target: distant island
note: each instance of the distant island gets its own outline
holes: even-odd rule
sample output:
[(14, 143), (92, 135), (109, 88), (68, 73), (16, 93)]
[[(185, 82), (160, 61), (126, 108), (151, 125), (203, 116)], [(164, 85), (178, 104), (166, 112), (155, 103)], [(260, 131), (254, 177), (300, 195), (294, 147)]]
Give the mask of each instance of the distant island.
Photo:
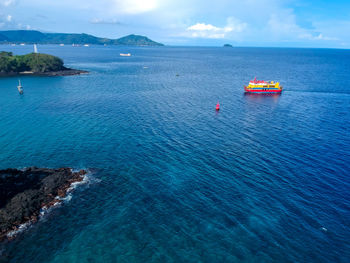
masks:
[(33, 53), (25, 55), (18, 55), (14, 56), (11, 52), (6, 52), (2, 51), (0, 54), (0, 76), (29, 75), (55, 76), (76, 75), (86, 73), (88, 72), (86, 71), (72, 69), (65, 67), (63, 62), (60, 58), (47, 54)]
[(130, 35), (117, 39), (100, 38), (87, 34), (54, 33), (44, 33), (39, 31), (31, 30), (11, 30), (7, 31), (0, 31), (0, 44), (35, 44), (79, 44), (112, 45), (142, 46), (163, 46), (163, 44), (154, 41), (144, 36), (136, 35)]
[(230, 44), (224, 44), (223, 48), (224, 47), (234, 47)]

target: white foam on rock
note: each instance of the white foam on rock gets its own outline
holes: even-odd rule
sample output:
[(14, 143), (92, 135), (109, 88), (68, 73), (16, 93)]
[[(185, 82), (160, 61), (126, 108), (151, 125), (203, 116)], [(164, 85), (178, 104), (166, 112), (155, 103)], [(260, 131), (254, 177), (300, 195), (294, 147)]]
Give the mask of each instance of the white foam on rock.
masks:
[(32, 221), (29, 221), (25, 223), (20, 225), (16, 230), (10, 231), (8, 234), (7, 232), (7, 237), (10, 238), (11, 238), (22, 232), (28, 228), (32, 223)]
[[(53, 209), (59, 206), (64, 202), (69, 202), (72, 198), (72, 193), (70, 193), (80, 185), (85, 184), (87, 184), (91, 182), (91, 175), (92, 173), (87, 169), (86, 168), (87, 173), (83, 176), (82, 174), (83, 180), (78, 182), (73, 182), (69, 188), (67, 189), (66, 196), (62, 198), (58, 196), (54, 197), (57, 201), (52, 206), (48, 207), (45, 206), (40, 209), (38, 220), (41, 220)], [(29, 228), (33, 223), (33, 220), (31, 220), (27, 222), (22, 224), (15, 230), (11, 231), (5, 235), (9, 238), (12, 238)], [(79, 170), (75, 170), (71, 169), (72, 172), (79, 172)]]

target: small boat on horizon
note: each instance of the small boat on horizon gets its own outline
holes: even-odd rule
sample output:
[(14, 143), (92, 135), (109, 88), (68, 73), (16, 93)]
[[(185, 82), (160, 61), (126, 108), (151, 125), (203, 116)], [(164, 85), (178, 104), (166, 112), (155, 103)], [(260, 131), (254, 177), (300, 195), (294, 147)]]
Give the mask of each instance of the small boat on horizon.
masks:
[(23, 88), (21, 84), (20, 80), (17, 81), (19, 82), (17, 87), (19, 94), (23, 94)]
[(130, 57), (132, 55), (129, 53), (120, 53), (120, 56)]
[(244, 89), (246, 93), (256, 93), (261, 94), (272, 93), (276, 94), (281, 93), (283, 88), (280, 84), (281, 83), (272, 81), (257, 80), (255, 76), (255, 79), (250, 81), (248, 85), (249, 86), (244, 86)]

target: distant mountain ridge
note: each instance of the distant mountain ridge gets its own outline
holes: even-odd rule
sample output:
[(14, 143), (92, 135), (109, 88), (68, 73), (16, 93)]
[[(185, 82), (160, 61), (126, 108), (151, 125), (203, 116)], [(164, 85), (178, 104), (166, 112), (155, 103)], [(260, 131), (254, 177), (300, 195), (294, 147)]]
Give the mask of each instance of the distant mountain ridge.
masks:
[(83, 34), (71, 33), (43, 33), (39, 31), (31, 30), (11, 30), (7, 31), (0, 31), (0, 44), (12, 43), (39, 44), (90, 44), (105, 45), (103, 44), (112, 45), (118, 45), (141, 46), (163, 46), (163, 44), (156, 42), (152, 40), (147, 37), (133, 34), (117, 39), (100, 38), (92, 35), (81, 33)]

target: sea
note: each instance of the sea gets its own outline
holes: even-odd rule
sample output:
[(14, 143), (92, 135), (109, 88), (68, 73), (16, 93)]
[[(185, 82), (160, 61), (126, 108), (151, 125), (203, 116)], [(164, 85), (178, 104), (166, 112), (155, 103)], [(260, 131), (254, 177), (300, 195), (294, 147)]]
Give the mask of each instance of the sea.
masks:
[[(158, 47), (82, 46), (37, 45), (39, 52), (58, 56), (64, 60), (66, 66), (89, 71), (89, 74), (60, 77), (19, 77), (25, 90), (22, 96), (17, 91), (18, 77), (0, 78), (0, 169), (13, 168), (38, 167), (88, 169), (89, 173), (84, 184), (77, 186), (63, 203), (42, 216), (39, 222), (28, 227), (14, 239), (0, 244), (0, 262), (44, 263), (87, 262), (299, 262), (350, 262), (350, 50), (284, 48)], [(243, 86), (256, 77), (260, 79), (279, 81), (283, 87), (282, 95), (245, 95)], [(1, 45), (0, 50), (21, 54), (33, 52), (33, 45), (15, 46)], [(121, 57), (119, 53), (131, 53), (131, 57)], [(220, 112), (214, 110), (218, 101), (221, 106)]]

